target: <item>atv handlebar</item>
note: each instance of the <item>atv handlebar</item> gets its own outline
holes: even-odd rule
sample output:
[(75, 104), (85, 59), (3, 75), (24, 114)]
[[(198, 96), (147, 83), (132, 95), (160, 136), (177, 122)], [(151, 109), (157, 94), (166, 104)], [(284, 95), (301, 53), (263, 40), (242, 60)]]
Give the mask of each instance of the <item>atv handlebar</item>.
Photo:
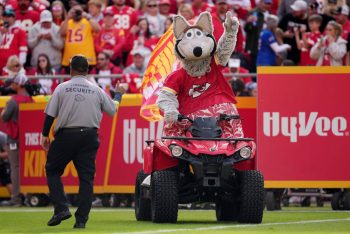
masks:
[[(238, 115), (232, 115), (220, 114), (220, 116), (216, 119), (219, 121), (228, 121), (234, 119), (240, 119), (240, 116)], [(195, 122), (190, 118), (181, 114), (179, 114), (178, 117), (178, 121), (181, 122), (183, 120), (187, 120), (191, 122), (191, 123)]]

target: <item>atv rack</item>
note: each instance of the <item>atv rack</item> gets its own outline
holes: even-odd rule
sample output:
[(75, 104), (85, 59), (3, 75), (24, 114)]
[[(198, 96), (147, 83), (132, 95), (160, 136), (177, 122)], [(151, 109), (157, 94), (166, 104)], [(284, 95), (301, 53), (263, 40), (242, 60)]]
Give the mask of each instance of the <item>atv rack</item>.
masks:
[(204, 141), (202, 140), (213, 141), (252, 141), (255, 139), (251, 138), (206, 138), (194, 137), (190, 138), (186, 137), (162, 137), (162, 140), (168, 139), (173, 140), (197, 140)]

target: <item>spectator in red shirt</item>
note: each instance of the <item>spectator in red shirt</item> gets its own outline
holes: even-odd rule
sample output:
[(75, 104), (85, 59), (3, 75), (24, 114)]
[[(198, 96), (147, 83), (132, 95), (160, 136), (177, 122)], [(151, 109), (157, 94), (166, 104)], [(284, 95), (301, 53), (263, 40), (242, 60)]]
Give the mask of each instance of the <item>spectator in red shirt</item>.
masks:
[[(107, 76), (113, 74), (122, 74), (122, 69), (114, 65), (110, 62), (110, 58), (109, 54), (104, 52), (100, 52), (97, 56), (97, 63), (96, 67), (91, 70), (90, 74), (94, 74)], [(116, 81), (121, 79), (119, 79), (108, 77), (102, 77), (100, 78), (96, 78), (97, 83), (101, 88), (105, 90), (108, 89), (115, 87)], [(121, 82), (125, 82), (122, 79)]]
[[(304, 66), (315, 66), (317, 61), (310, 58), (310, 52), (311, 48), (315, 45), (321, 36), (320, 29), (320, 28), (322, 21), (322, 17), (319, 15), (313, 15), (308, 18), (308, 23), (310, 30), (310, 32), (306, 32), (304, 28), (295, 28), (295, 36), (298, 48), (301, 52), (301, 56), (300, 63), (299, 65)], [(300, 32), (302, 36), (302, 38), (300, 38), (300, 37)]]
[(96, 52), (98, 53), (103, 52), (108, 54), (112, 62), (116, 64), (120, 64), (122, 55), (122, 51), (125, 43), (125, 40), (122, 32), (114, 27), (115, 18), (113, 18), (114, 14), (111, 8), (106, 8), (103, 12), (104, 17), (101, 31), (95, 36), (95, 41), (94, 43)]
[(138, 19), (138, 15), (135, 9), (129, 6), (125, 5), (125, 0), (113, 0), (114, 4), (113, 6), (110, 6), (114, 14), (115, 22), (115, 27), (120, 30), (124, 30), (125, 34), (123, 35), (128, 35), (129, 32), (132, 27), (136, 24)]
[(38, 22), (40, 17), (39, 12), (32, 10), (29, 9), (31, 4), (32, 0), (18, 0), (18, 6), (16, 12), (16, 22), (19, 22), (21, 28), (26, 32), (28, 32), (33, 25), (37, 22)]
[(62, 2), (60, 1), (54, 1), (51, 5), (51, 10), (53, 17), (53, 22), (59, 26), (60, 26), (67, 16), (67, 13)]
[(26, 61), (27, 52), (27, 48), (26, 33), (18, 25), (15, 21), (15, 14), (14, 10), (10, 9), (6, 9), (3, 14), (4, 24), (0, 30), (0, 71), (5, 66), (6, 62), (6, 58), (8, 58), (12, 55), (17, 55), (22, 66)]
[[(142, 46), (147, 48), (151, 51), (154, 49), (159, 40), (159, 38), (152, 35), (151, 34), (149, 29), (149, 25), (147, 19), (142, 17), (138, 20), (137, 25), (133, 26), (131, 30), (130, 29), (130, 33), (126, 39), (124, 47), (126, 51), (130, 51), (134, 49), (135, 48), (140, 47)], [(127, 59), (126, 66), (130, 65), (132, 62), (132, 57), (129, 53), (129, 55)]]
[(195, 17), (199, 16), (199, 14), (206, 11), (210, 12), (214, 12), (215, 10), (213, 5), (211, 5), (204, 1), (200, 0), (193, 0), (192, 3), (192, 8)]
[(192, 9), (192, 6), (189, 4), (183, 4), (179, 6), (178, 10), (178, 14), (182, 16), (188, 21), (189, 21), (194, 18), (194, 13)]
[[(214, 37), (217, 43), (224, 31), (223, 23), (225, 20), (226, 16), (226, 12), (229, 11), (229, 7), (230, 7), (226, 0), (216, 0), (215, 7), (216, 5), (216, 12), (212, 13), (212, 17), (214, 28), (214, 34), (213, 32)], [(243, 45), (244, 39), (241, 27), (240, 27), (238, 31), (235, 52), (243, 52)]]
[(170, 10), (171, 4), (170, 0), (159, 0), (158, 4), (159, 6), (159, 13), (164, 16), (167, 17), (170, 15)]

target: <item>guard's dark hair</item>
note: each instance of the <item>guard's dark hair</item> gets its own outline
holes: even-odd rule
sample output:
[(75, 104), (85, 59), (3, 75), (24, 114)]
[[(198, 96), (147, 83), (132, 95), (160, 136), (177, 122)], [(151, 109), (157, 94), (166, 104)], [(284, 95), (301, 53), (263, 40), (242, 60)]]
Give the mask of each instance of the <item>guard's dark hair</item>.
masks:
[(76, 56), (72, 57), (70, 64), (71, 68), (71, 70), (75, 71), (75, 72), (83, 74), (87, 74), (88, 73), (89, 65), (86, 57), (82, 55), (74, 55)]

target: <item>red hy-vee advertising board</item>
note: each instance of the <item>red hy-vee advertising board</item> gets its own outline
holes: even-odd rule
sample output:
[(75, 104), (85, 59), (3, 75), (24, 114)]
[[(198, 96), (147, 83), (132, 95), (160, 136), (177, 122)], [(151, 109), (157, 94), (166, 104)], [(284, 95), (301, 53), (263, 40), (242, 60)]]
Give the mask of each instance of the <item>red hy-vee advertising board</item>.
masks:
[(258, 152), (257, 167), (264, 173), (266, 187), (333, 188), (350, 187), (350, 104), (350, 67), (285, 67), (267, 68), (259, 67), (258, 72), (258, 82), (259, 92), (257, 108), (258, 118), (257, 132), (258, 136)]
[[(146, 145), (145, 140), (160, 139), (162, 135), (163, 123), (148, 122), (140, 117), (141, 95), (132, 94), (124, 96), (117, 115), (111, 117), (104, 115), (101, 123), (101, 127), (99, 131), (100, 139), (100, 146), (97, 154), (96, 163), (96, 170), (94, 190), (95, 193), (133, 193), (136, 175), (138, 171), (142, 168), (143, 160), (143, 150)], [(21, 191), (25, 193), (44, 193), (48, 191), (45, 173), (46, 153), (40, 145), (40, 140), (43, 123), (45, 116), (43, 112), (47, 102), (46, 98), (36, 103), (24, 104), (20, 104), (20, 151)], [(243, 126), (246, 136), (255, 138), (256, 128), (256, 98), (239, 98), (237, 107), (243, 119)], [(77, 172), (71, 162), (67, 167), (62, 176), (63, 183), (65, 184), (65, 191), (69, 193), (76, 193), (78, 190), (78, 179)]]

